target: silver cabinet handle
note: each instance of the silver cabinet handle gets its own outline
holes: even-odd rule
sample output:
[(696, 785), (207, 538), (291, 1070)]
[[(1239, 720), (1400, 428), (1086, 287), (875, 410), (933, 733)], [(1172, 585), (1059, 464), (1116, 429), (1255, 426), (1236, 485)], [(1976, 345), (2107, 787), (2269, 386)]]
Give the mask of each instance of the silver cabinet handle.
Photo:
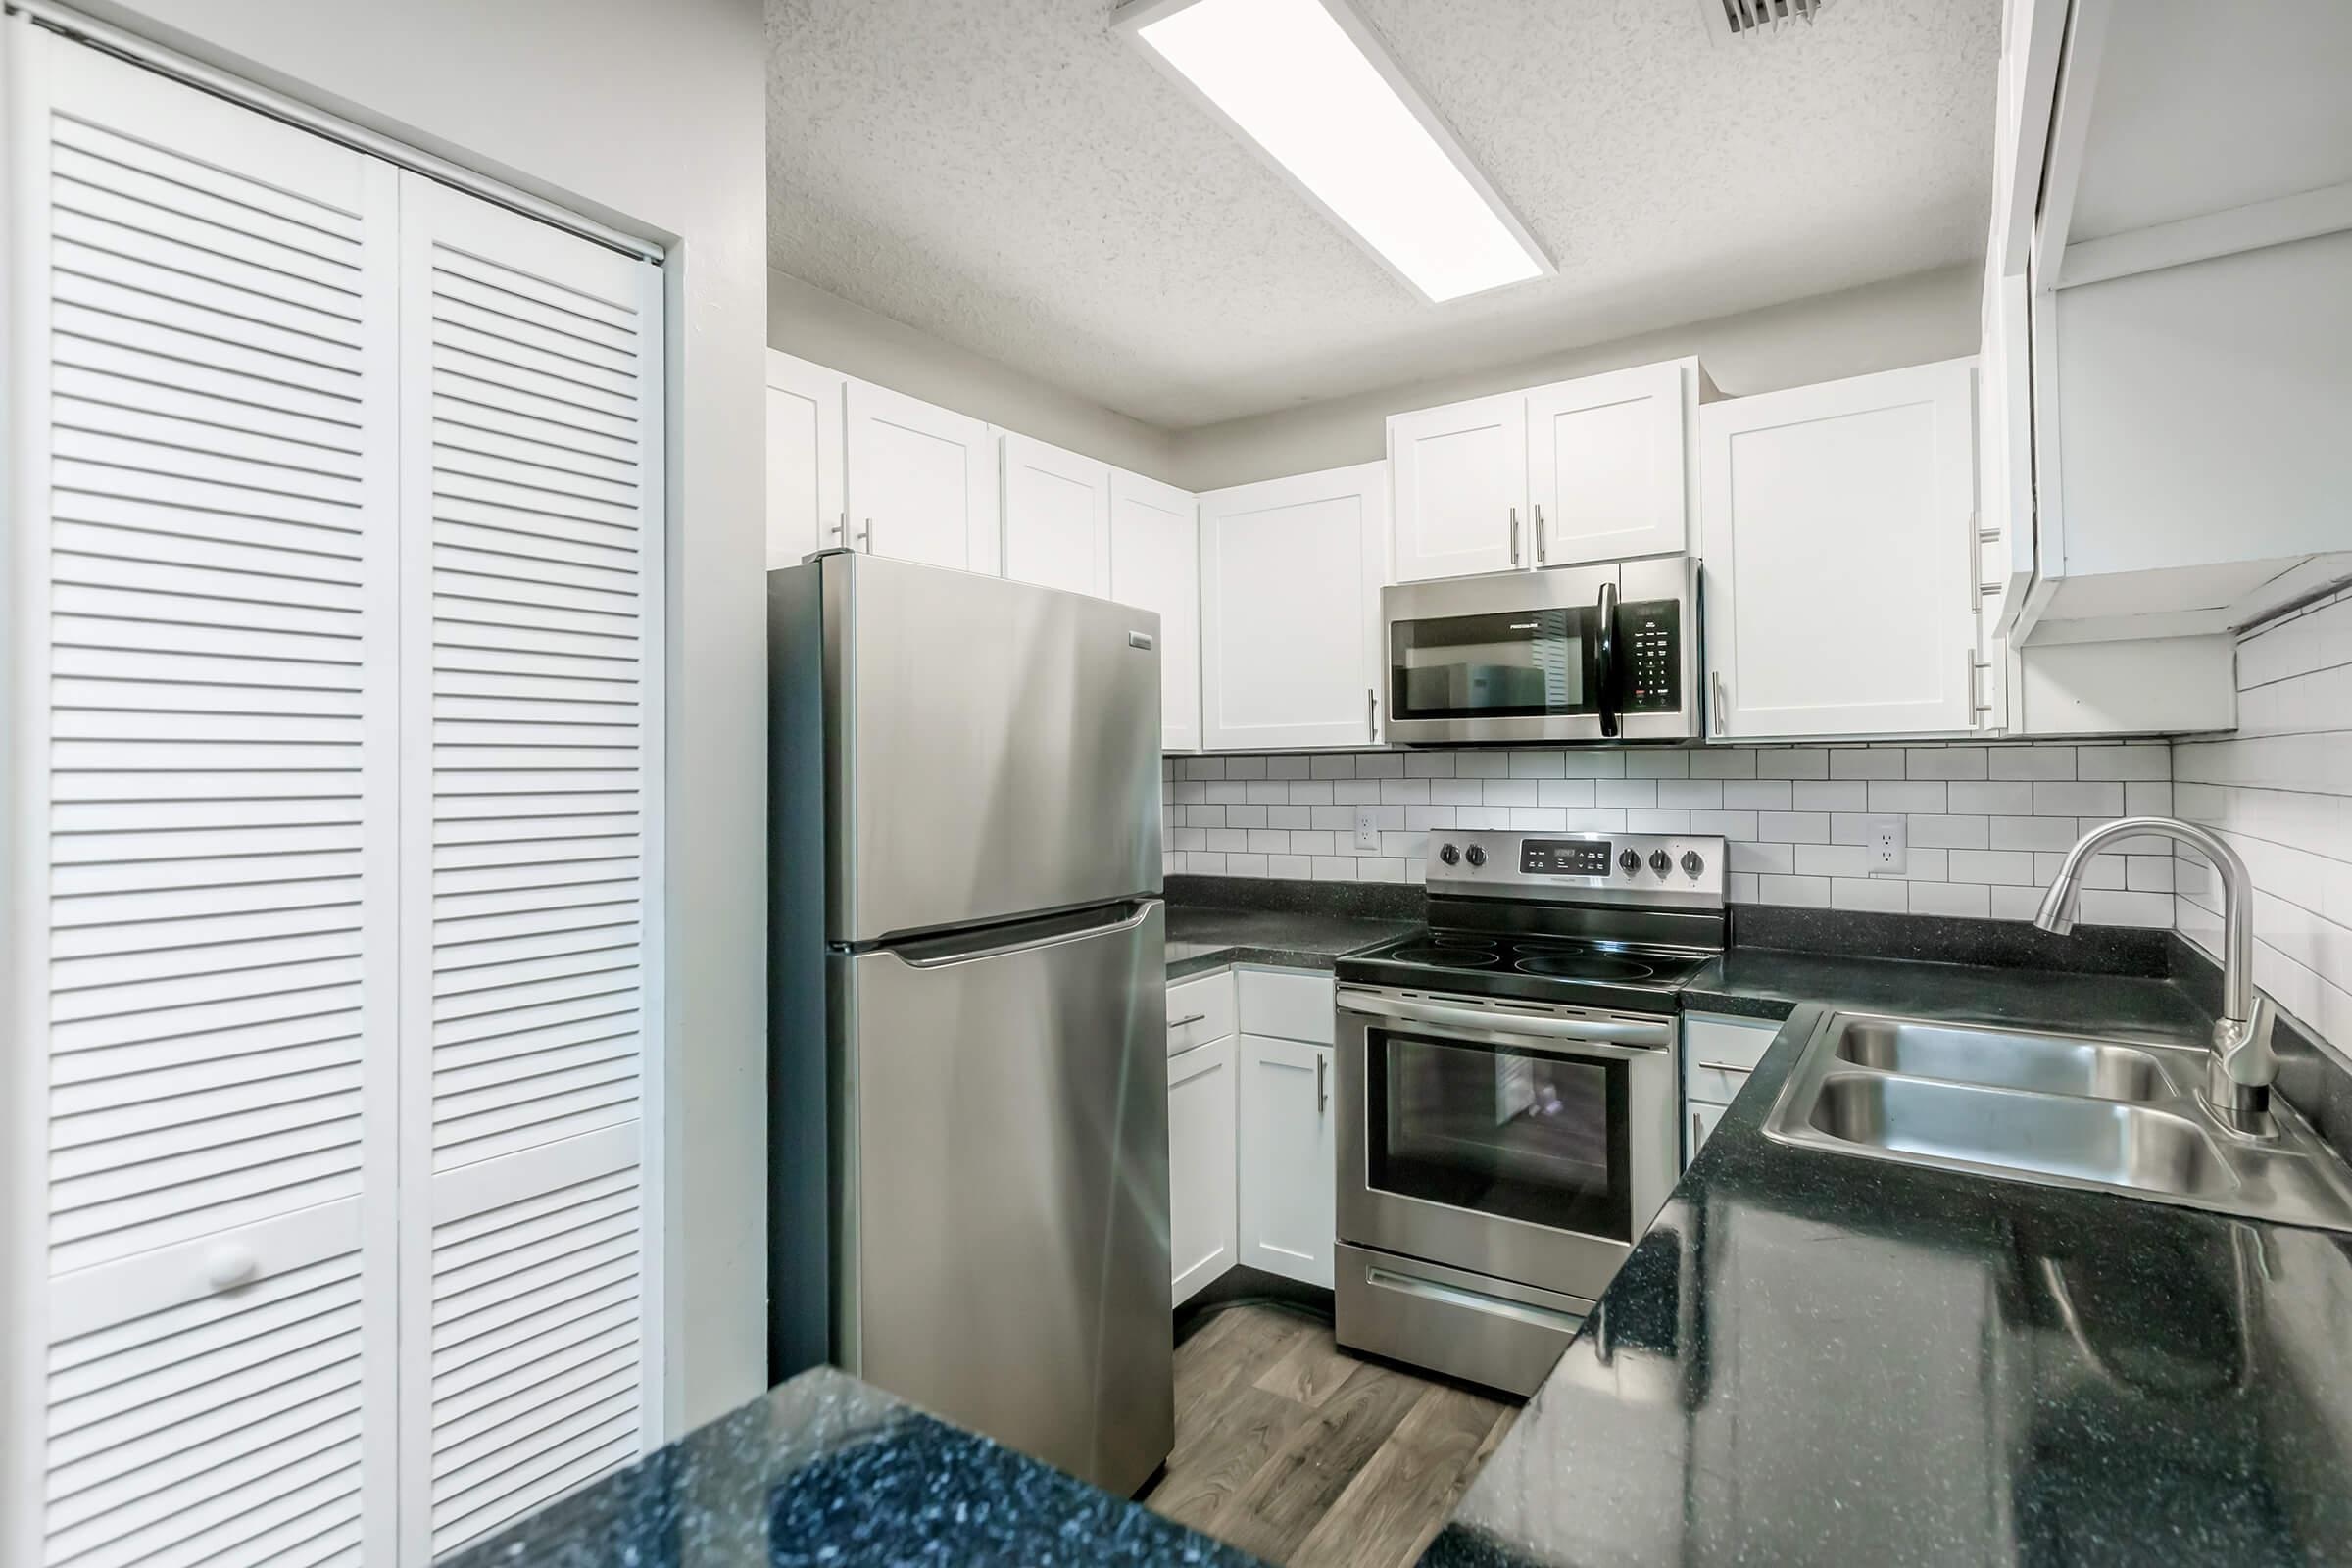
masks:
[(837, 520), (830, 531), (835, 538), (846, 543), (848, 534), (847, 525), (847, 515), (846, 511), (837, 514)]
[(1519, 565), (1520, 556), (1520, 523), (1516, 507), (1511, 507), (1509, 511), (1509, 564), (1514, 566)]
[(1367, 725), (1368, 739), (1377, 741), (1378, 737), (1377, 696), (1375, 688), (1367, 688)]
[(1702, 1138), (1700, 1113), (1693, 1111), (1691, 1118), (1690, 1152), (1693, 1156), (1697, 1152)]
[(1203, 1013), (1196, 1013), (1182, 1017), (1170, 1020), (1168, 1026), (1171, 1031), (1189, 1026), (1205, 1020), (1207, 1015)]
[(1980, 700), (1982, 694), (1980, 671), (1990, 671), (1990, 662), (1977, 660), (1974, 649), (1963, 649), (1967, 671), (1966, 676), (1971, 727), (1975, 727), (1978, 722), (1976, 715), (1989, 712), (1992, 705)]
[(1540, 503), (1533, 506), (1534, 540), (1537, 565), (1546, 564), (1546, 548), (1544, 514)]
[(1316, 1060), (1317, 1082), (1318, 1115), (1327, 1108), (1328, 1101), (1327, 1074), (1329, 1059), (1326, 1054), (1318, 1053)]
[(865, 519), (865, 526), (858, 532), (856, 536), (858, 547), (870, 552), (872, 548), (871, 544), (873, 529), (872, 519), (869, 517)]
[(1693, 1067), (1699, 1070), (1745, 1074), (1752, 1071), (1751, 1067), (1726, 1063), (1699, 1061), (1692, 1063)]
[(1722, 675), (1718, 670), (1710, 673), (1713, 701), (1712, 728), (1715, 734), (1719, 736), (1726, 734), (1726, 715), (1728, 707)]

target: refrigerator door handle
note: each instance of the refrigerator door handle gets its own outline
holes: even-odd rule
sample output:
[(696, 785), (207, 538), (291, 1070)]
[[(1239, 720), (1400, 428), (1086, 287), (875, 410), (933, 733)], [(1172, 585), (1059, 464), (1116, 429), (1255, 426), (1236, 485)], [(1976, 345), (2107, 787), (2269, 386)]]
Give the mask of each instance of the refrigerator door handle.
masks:
[(894, 950), (893, 956), (909, 967), (927, 970), (945, 968), (1022, 953), (1035, 952), (1131, 930), (1143, 924), (1154, 906), (1154, 901), (1144, 901), (1124, 917), (1072, 930), (1056, 930), (1040, 937), (916, 957)]

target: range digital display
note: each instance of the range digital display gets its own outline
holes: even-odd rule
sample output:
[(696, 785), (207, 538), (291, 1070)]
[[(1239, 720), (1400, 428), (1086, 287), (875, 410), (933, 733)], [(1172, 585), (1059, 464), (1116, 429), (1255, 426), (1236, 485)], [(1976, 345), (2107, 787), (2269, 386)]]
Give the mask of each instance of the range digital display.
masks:
[(1613, 844), (1605, 840), (1544, 840), (1522, 839), (1520, 871), (1524, 874), (1564, 875), (1606, 877), (1610, 875)]

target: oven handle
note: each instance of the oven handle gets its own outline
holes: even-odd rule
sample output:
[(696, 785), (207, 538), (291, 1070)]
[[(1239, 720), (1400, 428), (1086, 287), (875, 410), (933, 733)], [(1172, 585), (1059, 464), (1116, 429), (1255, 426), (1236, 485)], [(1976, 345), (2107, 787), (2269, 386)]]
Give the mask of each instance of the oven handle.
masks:
[(1572, 1019), (1527, 1015), (1500, 1016), (1479, 1009), (1393, 998), (1362, 991), (1339, 991), (1336, 1003), (1342, 1011), (1446, 1028), (1489, 1043), (1531, 1043), (1558, 1054), (1560, 1047), (1573, 1047), (1578, 1053), (1626, 1059), (1640, 1059), (1672, 1043), (1672, 1025), (1667, 1022), (1638, 1022), (1621, 1019)]

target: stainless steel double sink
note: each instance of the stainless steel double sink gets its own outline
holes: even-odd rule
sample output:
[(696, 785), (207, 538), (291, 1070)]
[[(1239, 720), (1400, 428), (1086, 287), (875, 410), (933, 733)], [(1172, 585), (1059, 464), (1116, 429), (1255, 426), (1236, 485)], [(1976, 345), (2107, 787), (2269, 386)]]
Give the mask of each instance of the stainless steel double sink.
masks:
[(2197, 1090), (2205, 1081), (2208, 1053), (2200, 1048), (2139, 1040), (2007, 1030), (1830, 1010), (1821, 1015), (1765, 1121), (1765, 1135), (1779, 1142), (1884, 1160), (2036, 1184), (2102, 1191), (2285, 1224), (2352, 1232), (2352, 1173), (2287, 1107), (2278, 1107), (2271, 1131), (2257, 1138), (2232, 1130), (2211, 1115)]

